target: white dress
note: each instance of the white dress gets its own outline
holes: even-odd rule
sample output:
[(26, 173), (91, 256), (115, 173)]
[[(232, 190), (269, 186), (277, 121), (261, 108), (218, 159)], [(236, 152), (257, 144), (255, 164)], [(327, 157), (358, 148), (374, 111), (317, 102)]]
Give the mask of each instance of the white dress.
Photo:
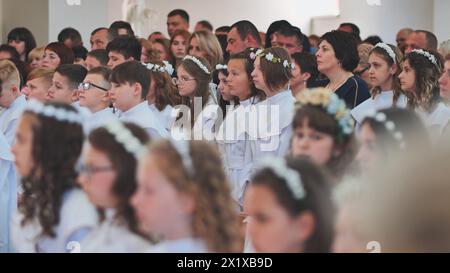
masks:
[(140, 126), (147, 131), (148, 134), (154, 139), (164, 138), (168, 136), (167, 131), (158, 119), (156, 115), (149, 109), (147, 101), (144, 101), (125, 112), (121, 112), (119, 118), (123, 122), (127, 122), (134, 123)]
[(442, 102), (440, 102), (432, 113), (428, 113), (419, 109), (416, 109), (416, 113), (420, 116), (426, 127), (430, 133), (431, 139), (434, 141), (438, 139), (442, 134), (445, 128), (450, 122), (450, 108)]
[(81, 106), (79, 101), (75, 101), (77, 102), (74, 102), (70, 105), (72, 106), (87, 120), (91, 115), (92, 113), (87, 107)]
[(167, 240), (157, 244), (148, 248), (146, 252), (151, 253), (207, 253), (208, 251), (204, 242), (201, 239), (187, 238), (186, 239), (174, 240)]
[(16, 209), (17, 205), (17, 179), (14, 164), (14, 157), (10, 151), (10, 147), (2, 132), (0, 132), (0, 253), (9, 252), (12, 250), (10, 244), (10, 224), (12, 216)]
[(91, 231), (81, 242), (81, 252), (90, 253), (136, 253), (143, 252), (151, 246), (150, 242), (129, 230), (124, 224), (119, 222), (115, 217), (116, 211), (112, 209), (106, 210), (106, 219), (98, 226)]
[(85, 121), (84, 126), (83, 126), (85, 134), (87, 135), (93, 130), (104, 125), (109, 122), (117, 119), (117, 116), (113, 113), (113, 109), (108, 107), (94, 113), (89, 117), (89, 119)]
[(254, 171), (255, 163), (262, 158), (269, 156), (284, 157), (288, 152), (292, 135), (292, 124), (294, 113), (294, 104), (295, 100), (290, 89), (286, 89), (258, 104), (257, 104), (251, 116), (250, 124), (257, 124), (257, 130), (250, 130), (251, 155), (252, 169), (252, 175)]
[(161, 111), (158, 110), (154, 104), (150, 104), (149, 107), (151, 111), (152, 111), (161, 123), (165, 129), (169, 132), (171, 128), (173, 123), (175, 120), (176, 116), (172, 116), (172, 112), (173, 108), (172, 106), (168, 105)]
[[(383, 91), (374, 98), (370, 98), (363, 102), (355, 108), (351, 110), (351, 114), (358, 124), (360, 124), (366, 116), (368, 112), (374, 111), (378, 111), (384, 109), (393, 107), (393, 98), (394, 94), (393, 91)], [(406, 108), (407, 104), (407, 98), (402, 93), (399, 97), (396, 103), (396, 107), (401, 108)]]
[(38, 252), (57, 253), (69, 252), (74, 248), (80, 247), (80, 242), (82, 238), (77, 238), (74, 241), (72, 237), (80, 231), (93, 229), (98, 223), (98, 217), (96, 209), (89, 202), (84, 192), (78, 189), (74, 189), (65, 193), (60, 211), (60, 222), (54, 229), (56, 237), (42, 236), (41, 233), (42, 229), (37, 219), (35, 219), (24, 226), (20, 225), (24, 216), (18, 211), (14, 216), (11, 225), (12, 241), (13, 247), (17, 252), (26, 253)]
[(17, 127), (19, 119), (21, 116), (27, 105), (26, 99), (24, 95), (21, 95), (15, 99), (12, 103), (9, 108), (5, 108), (0, 115), (0, 130), (5, 136), (9, 145), (13, 144), (15, 137), (15, 131)]
[(242, 102), (231, 111), (230, 110), (216, 135), (216, 139), (218, 147), (223, 159), (226, 173), (230, 184), (232, 198), (239, 204), (242, 209), (243, 203), (243, 196), (246, 184), (249, 180), (252, 166), (251, 147), (249, 140), (249, 136), (247, 132), (249, 128), (249, 114), (255, 106), (253, 103), (257, 103), (256, 98), (252, 97)]

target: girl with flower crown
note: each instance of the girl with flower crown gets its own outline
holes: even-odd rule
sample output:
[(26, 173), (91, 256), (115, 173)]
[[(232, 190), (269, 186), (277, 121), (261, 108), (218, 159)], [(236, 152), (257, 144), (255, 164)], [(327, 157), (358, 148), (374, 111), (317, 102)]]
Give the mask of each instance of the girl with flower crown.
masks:
[(78, 180), (89, 199), (102, 213), (101, 223), (81, 242), (81, 252), (142, 252), (149, 246), (150, 242), (138, 233), (136, 215), (129, 201), (137, 186), (136, 177), (137, 156), (144, 148), (149, 139), (146, 131), (134, 124), (117, 121), (112, 121), (90, 133), (83, 152), (83, 159)]
[(309, 161), (291, 158), (267, 158), (258, 164), (257, 171), (253, 177), (245, 196), (245, 207), (248, 214), (248, 232), (252, 239), (252, 245), (256, 252), (285, 253), (326, 253), (330, 252), (333, 239), (333, 228), (334, 210), (331, 198), (330, 184), (328, 178), (316, 165)]
[(433, 139), (441, 135), (443, 130), (450, 120), (450, 110), (441, 100), (438, 81), (443, 69), (443, 62), (442, 58), (438, 53), (421, 49), (415, 49), (406, 56), (402, 64), (403, 71), (399, 76), (401, 87), (408, 98), (407, 103), (408, 108), (414, 109), (420, 115), (428, 129), (431, 129)]
[(214, 147), (204, 141), (171, 141), (165, 140), (152, 143), (148, 151), (139, 163), (137, 174), (138, 188), (131, 201), (137, 215), (140, 230), (146, 234), (160, 237), (162, 242), (149, 248), (149, 252), (174, 252), (178, 253), (187, 252), (239, 252), (239, 231), (235, 209), (230, 193), (229, 188), (219, 155)]
[(327, 169), (334, 179), (338, 182), (343, 177), (354, 158), (356, 151), (356, 144), (354, 138), (353, 129), (354, 123), (349, 110), (346, 106), (346, 103), (328, 89), (322, 88), (306, 90), (297, 96), (296, 111), (293, 120), (292, 155), (296, 157), (307, 158), (319, 165)]
[(406, 97), (401, 89), (400, 82), (398, 76), (401, 72), (401, 66), (402, 55), (399, 49), (393, 45), (382, 43), (378, 43), (371, 51), (369, 54), (369, 68), (368, 72), (370, 83), (374, 87), (371, 91), (372, 97), (368, 99), (353, 109), (351, 112), (358, 124), (361, 124), (362, 120), (367, 112), (380, 110), (386, 108), (395, 107), (406, 108)]
[(256, 103), (260, 102), (264, 97), (264, 93), (256, 88), (252, 80), (251, 75), (254, 60), (249, 56), (254, 51), (246, 50), (244, 52), (232, 55), (228, 63), (228, 87), (232, 96), (237, 98), (239, 103), (227, 115), (219, 130), (216, 138), (220, 151), (224, 158), (225, 169), (231, 184), (232, 198), (242, 206), (244, 188), (249, 177), (252, 164), (251, 151), (249, 136), (245, 129), (248, 124), (248, 118), (246, 115)]
[(212, 78), (210, 65), (204, 58), (187, 55), (180, 64), (177, 69), (177, 77), (176, 82), (181, 99), (181, 104), (188, 107), (176, 108), (179, 113), (177, 119), (174, 124), (174, 128), (172, 128), (172, 135), (187, 137), (190, 139), (200, 139), (213, 140), (215, 131), (217, 130), (216, 121), (220, 112), (217, 102), (216, 94), (210, 89), (210, 85)]
[(16, 141), (12, 148), (15, 159), (16, 168), (22, 178), (23, 194), (22, 203), (12, 222), (12, 238), (13, 248), (19, 252), (61, 252), (78, 251), (79, 242), (84, 238), (97, 223), (97, 213), (95, 209), (89, 202), (83, 191), (77, 187), (75, 165), (80, 155), (83, 141), (83, 131), (82, 126), (83, 120), (76, 109), (69, 105), (57, 103), (49, 103), (43, 104), (36, 101), (30, 101), (20, 120), (16, 134)]

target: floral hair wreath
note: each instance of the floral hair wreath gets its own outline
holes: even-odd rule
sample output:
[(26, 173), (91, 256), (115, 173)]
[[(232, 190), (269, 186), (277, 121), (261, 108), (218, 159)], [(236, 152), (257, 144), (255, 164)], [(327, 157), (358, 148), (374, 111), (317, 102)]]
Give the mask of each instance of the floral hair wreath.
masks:
[(399, 144), (400, 149), (405, 149), (406, 147), (406, 143), (405, 143), (403, 135), (401, 131), (397, 130), (395, 124), (392, 120), (388, 120), (386, 114), (381, 112), (371, 111), (367, 112), (365, 119), (370, 118), (379, 123), (383, 124), (386, 129), (394, 138)]
[(116, 120), (108, 123), (103, 126), (110, 134), (114, 136), (115, 140), (124, 147), (125, 150), (131, 154), (137, 159), (141, 157), (145, 152), (145, 146), (133, 135), (129, 129), (124, 126), (122, 122)]
[(163, 61), (164, 65), (165, 66), (163, 66), (156, 64), (150, 63), (146, 63), (142, 62), (143, 65), (149, 70), (155, 72), (159, 72), (163, 73), (166, 72), (171, 76), (173, 75), (174, 69), (172, 65), (168, 62), (167, 61)]
[(344, 135), (352, 135), (354, 128), (354, 121), (349, 110), (346, 105), (346, 103), (330, 90), (326, 88), (317, 88), (313, 89), (308, 89), (300, 93), (297, 97), (296, 108), (299, 109), (305, 105), (309, 105), (318, 106), (324, 109), (328, 114), (332, 115), (339, 125), (340, 131), (338, 138)]
[(31, 99), (26, 106), (25, 111), (31, 112), (36, 114), (55, 119), (61, 122), (75, 123), (76, 124), (83, 125), (84, 120), (85, 120), (83, 116), (79, 112), (68, 110), (58, 107), (51, 105), (47, 105), (41, 102), (34, 99)]
[(266, 157), (257, 162), (257, 169), (261, 170), (264, 169), (268, 169), (274, 172), (276, 176), (286, 181), (286, 185), (297, 200), (302, 200), (306, 195), (300, 174), (296, 171), (288, 167), (285, 159), (276, 157)]
[(393, 61), (395, 64), (396, 62), (396, 55), (395, 53), (389, 45), (385, 43), (377, 43), (375, 46), (375, 48), (380, 48), (384, 50), (390, 57)]
[(254, 60), (258, 57), (263, 57), (268, 61), (275, 64), (278, 63), (282, 63), (284, 68), (289, 68), (293, 70), (295, 69), (295, 64), (292, 63), (288, 60), (282, 60), (281, 58), (275, 57), (271, 52), (267, 53), (262, 49), (257, 49), (255, 53), (254, 50), (256, 49), (252, 48), (251, 49), (250, 57), (253, 61)]
[(209, 76), (210, 72), (206, 66), (197, 58), (194, 56), (188, 55), (184, 57), (183, 60), (190, 60), (192, 61), (201, 69), (207, 74), (208, 74)]
[(227, 70), (228, 68), (229, 67), (225, 64), (217, 64), (215, 68), (217, 70)]
[(415, 49), (411, 51), (411, 53), (415, 53), (419, 55), (421, 55), (427, 58), (433, 65), (438, 66), (437, 60), (436, 57), (428, 52), (421, 49)]

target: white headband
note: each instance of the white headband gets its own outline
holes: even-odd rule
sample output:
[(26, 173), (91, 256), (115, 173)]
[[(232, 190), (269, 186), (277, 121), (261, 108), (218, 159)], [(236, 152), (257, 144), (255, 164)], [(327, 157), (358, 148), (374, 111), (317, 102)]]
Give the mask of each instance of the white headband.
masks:
[(194, 56), (188, 55), (184, 57), (183, 60), (190, 60), (192, 61), (201, 69), (207, 74), (208, 74), (209, 76), (210, 72), (206, 66), (197, 58)]
[(182, 160), (182, 163), (184, 167), (190, 176), (194, 176), (194, 169), (192, 161), (190, 154), (189, 141), (183, 140), (178, 140), (170, 139), (171, 144), (180, 156)]
[(389, 56), (390, 56), (394, 63), (396, 63), (396, 55), (395, 53), (389, 45), (385, 43), (378, 43), (374, 46), (380, 48), (386, 51)]
[(163, 66), (156, 64), (150, 63), (146, 63), (142, 62), (143, 65), (149, 70), (155, 72), (162, 72), (160, 73), (166, 72), (171, 76), (172, 76), (174, 71), (173, 67), (169, 62), (165, 61), (163, 61), (164, 65), (165, 66)]
[(82, 115), (76, 111), (68, 110), (51, 105), (47, 105), (34, 99), (29, 100), (25, 110), (26, 111), (32, 112), (36, 114), (55, 119), (62, 122), (74, 123), (76, 124), (83, 125), (84, 119)]
[(421, 49), (415, 49), (411, 51), (413, 52), (411, 53), (415, 53), (423, 56), (427, 58), (430, 62), (436, 66), (438, 66), (437, 60), (436, 60), (435, 56), (426, 51), (425, 51)]
[(402, 132), (398, 130), (396, 130), (396, 127), (394, 122), (390, 120), (388, 120), (386, 114), (379, 112), (374, 111), (370, 111), (366, 114), (366, 118), (371, 118), (375, 120), (376, 122), (384, 124), (384, 126), (389, 133), (391, 133), (394, 138), (399, 144), (400, 149), (404, 149), (406, 148), (406, 144), (404, 140)]
[(226, 64), (217, 64), (215, 68), (217, 69), (215, 70), (227, 70), (227, 68), (228, 68)]
[(137, 159), (141, 157), (145, 151), (145, 146), (133, 135), (129, 129), (124, 126), (122, 122), (116, 120), (108, 123), (103, 126), (110, 134), (114, 136), (115, 140), (123, 146), (127, 152), (131, 154)]
[(299, 200), (305, 198), (306, 194), (303, 186), (302, 181), (300, 174), (296, 171), (288, 167), (285, 158), (270, 157), (266, 157), (261, 160), (257, 163), (257, 167), (259, 170), (264, 169), (269, 169), (274, 172), (276, 176), (285, 180), (287, 186), (296, 199)]

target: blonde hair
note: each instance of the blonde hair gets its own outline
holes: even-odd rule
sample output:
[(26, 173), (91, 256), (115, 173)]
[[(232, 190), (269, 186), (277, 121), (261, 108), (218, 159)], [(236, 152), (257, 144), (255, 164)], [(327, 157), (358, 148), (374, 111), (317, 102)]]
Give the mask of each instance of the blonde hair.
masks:
[(16, 86), (18, 88), (20, 88), (20, 74), (17, 68), (14, 64), (14, 63), (8, 60), (0, 60), (0, 84), (2, 85), (6, 83), (9, 84)]
[(35, 79), (40, 78), (44, 78), (47, 82), (51, 83), (55, 71), (53, 69), (35, 68), (28, 74), (26, 81), (34, 80)]
[(218, 63), (223, 63), (223, 52), (220, 44), (217, 38), (214, 34), (204, 31), (198, 31), (193, 33), (189, 40), (189, 45), (194, 37), (196, 38), (199, 44), (200, 50), (206, 52), (206, 56), (205, 57), (211, 66), (211, 67), (215, 67)]
[(36, 58), (43, 58), (44, 53), (45, 49), (45, 47), (38, 47), (40, 48), (35, 48), (30, 51), (28, 55), (28, 60), (30, 60), (30, 61)]
[(203, 141), (191, 141), (189, 144), (189, 156), (192, 161), (192, 174), (190, 175), (184, 165), (181, 156), (168, 140), (162, 140), (150, 144), (150, 154), (157, 157), (156, 164), (158, 169), (164, 173), (167, 178), (178, 191), (192, 195), (195, 200), (196, 206), (192, 215), (192, 228), (193, 236), (204, 240), (209, 251), (218, 252), (239, 252), (239, 226), (237, 220), (237, 214), (231, 197), (229, 185), (224, 172), (220, 156), (213, 146)]
[(149, 60), (152, 61), (158, 60), (157, 53), (154, 49), (152, 44), (149, 40), (142, 38), (140, 38), (139, 41), (142, 47), (143, 48), (144, 48), (146, 52), (149, 57)]
[(447, 40), (441, 43), (439, 47), (439, 50), (438, 50), (441, 55), (445, 57), (446, 56), (449, 54), (450, 54), (450, 39), (448, 40)]
[(370, 44), (366, 43), (361, 43), (358, 47), (358, 54), (360, 59), (359, 64), (362, 64), (366, 66), (368, 65), (368, 61), (370, 53), (373, 50), (374, 46)]

